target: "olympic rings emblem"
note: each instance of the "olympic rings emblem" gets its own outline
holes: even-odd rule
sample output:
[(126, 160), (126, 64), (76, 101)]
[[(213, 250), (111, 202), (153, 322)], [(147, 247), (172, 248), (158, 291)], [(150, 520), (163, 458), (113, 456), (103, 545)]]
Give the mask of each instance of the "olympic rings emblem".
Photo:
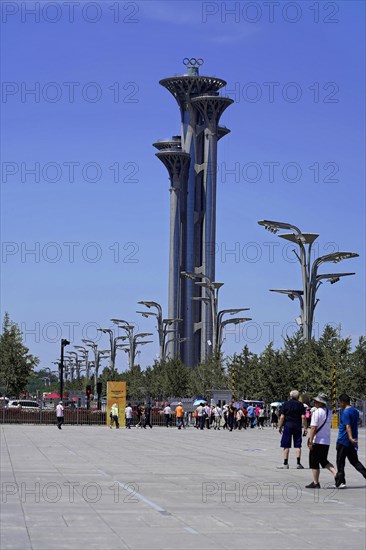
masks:
[(201, 66), (204, 62), (202, 58), (197, 58), (199, 59), (194, 58), (188, 59), (190, 58), (184, 58), (183, 60), (183, 64), (186, 66), (190, 66), (192, 67), (197, 66)]

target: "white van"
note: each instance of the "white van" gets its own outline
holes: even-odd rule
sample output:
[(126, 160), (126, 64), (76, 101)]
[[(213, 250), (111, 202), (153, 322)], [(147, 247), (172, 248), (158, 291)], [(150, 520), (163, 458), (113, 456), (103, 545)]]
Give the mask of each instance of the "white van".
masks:
[(8, 407), (11, 408), (16, 408), (24, 410), (29, 410), (36, 411), (40, 410), (41, 407), (40, 407), (39, 403), (33, 400), (22, 399), (20, 400), (16, 400), (10, 401)]

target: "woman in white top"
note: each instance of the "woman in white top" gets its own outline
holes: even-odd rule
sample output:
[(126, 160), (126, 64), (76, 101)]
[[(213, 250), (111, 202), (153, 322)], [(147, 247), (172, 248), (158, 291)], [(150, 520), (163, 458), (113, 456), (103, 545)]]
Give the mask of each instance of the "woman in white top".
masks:
[(316, 489), (320, 488), (319, 478), (320, 472), (320, 465), (324, 468), (328, 469), (335, 477), (336, 471), (334, 467), (328, 460), (328, 453), (330, 445), (331, 431), (332, 414), (327, 408), (327, 396), (320, 394), (314, 398), (314, 402), (316, 409), (311, 415), (310, 434), (308, 445), (310, 453), (309, 456), (310, 467), (312, 470), (313, 481), (305, 488)]

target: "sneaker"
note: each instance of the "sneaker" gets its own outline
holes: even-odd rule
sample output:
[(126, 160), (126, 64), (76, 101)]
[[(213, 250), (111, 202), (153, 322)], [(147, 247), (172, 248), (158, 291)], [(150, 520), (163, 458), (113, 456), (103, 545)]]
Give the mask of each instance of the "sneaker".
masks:
[(304, 469), (304, 466), (301, 464), (297, 464), (297, 467), (295, 468), (300, 469)]
[(345, 483), (341, 483), (337, 488), (339, 489), (343, 489), (347, 488), (347, 485)]
[(320, 489), (320, 485), (319, 483), (315, 483), (314, 482), (310, 483), (311, 484), (305, 486), (306, 488), (313, 489)]
[(281, 469), (289, 469), (289, 465), (288, 464), (284, 464), (281, 466), (276, 468)]

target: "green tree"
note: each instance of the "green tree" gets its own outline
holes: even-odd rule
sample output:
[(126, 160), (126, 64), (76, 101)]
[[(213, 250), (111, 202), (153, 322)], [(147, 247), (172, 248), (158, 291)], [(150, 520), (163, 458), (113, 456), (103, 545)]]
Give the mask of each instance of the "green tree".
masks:
[(59, 385), (58, 378), (55, 373), (50, 373), (49, 370), (43, 369), (42, 368), (38, 371), (31, 371), (26, 388), (26, 390), (29, 394), (34, 395), (39, 391), (40, 393), (45, 392), (52, 392), (59, 389), (58, 388)]
[(22, 334), (18, 326), (10, 320), (9, 314), (6, 312), (4, 318), (3, 331), (0, 337), (0, 386), (6, 387), (6, 393), (10, 396), (18, 396), (26, 387), (29, 377), (33, 370), (39, 364), (39, 359), (29, 353), (29, 349), (23, 344)]
[(346, 371), (343, 378), (340, 378), (338, 382), (338, 394), (345, 391), (353, 397), (364, 399), (366, 399), (366, 337), (361, 336), (354, 351), (350, 356), (350, 360), (346, 367)]
[(208, 397), (208, 393), (213, 389), (227, 389), (229, 381), (225, 368), (222, 364), (221, 358), (211, 357), (191, 370), (189, 378), (189, 385), (188, 390), (191, 396), (197, 396)]

